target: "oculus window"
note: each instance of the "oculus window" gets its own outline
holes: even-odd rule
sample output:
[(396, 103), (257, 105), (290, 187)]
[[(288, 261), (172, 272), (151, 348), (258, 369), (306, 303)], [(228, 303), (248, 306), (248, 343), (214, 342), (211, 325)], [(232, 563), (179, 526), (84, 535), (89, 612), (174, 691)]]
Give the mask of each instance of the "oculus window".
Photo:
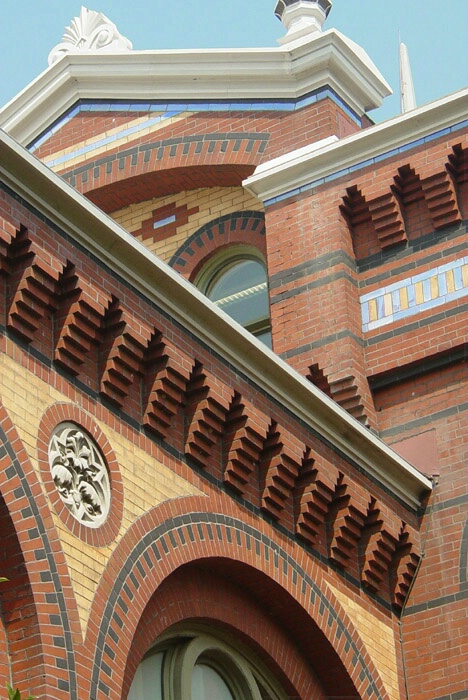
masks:
[(230, 248), (217, 256), (205, 266), (195, 283), (208, 298), (266, 345), (271, 348), (271, 330), (266, 266), (261, 257), (248, 249), (242, 248), (234, 249)]

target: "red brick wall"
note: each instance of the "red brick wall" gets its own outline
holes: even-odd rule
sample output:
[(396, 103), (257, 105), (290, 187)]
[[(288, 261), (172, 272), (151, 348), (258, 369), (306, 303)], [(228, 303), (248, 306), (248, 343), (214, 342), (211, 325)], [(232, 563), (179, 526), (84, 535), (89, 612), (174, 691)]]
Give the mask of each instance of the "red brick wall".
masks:
[(461, 541), (468, 515), (468, 484), (466, 474), (466, 456), (468, 452), (468, 376), (467, 363), (468, 325), (465, 299), (453, 301), (363, 334), (358, 296), (467, 255), (468, 236), (464, 223), (468, 210), (466, 136), (458, 132), (354, 174), (267, 208), (266, 219), (274, 348), (306, 376), (318, 378), (327, 392), (346, 407), (339, 394), (333, 395), (334, 381), (344, 367), (357, 378), (354, 390), (381, 436), (399, 450), (399, 441), (433, 431), (435, 448), (428, 463), (416, 457), (416, 465), (428, 474), (438, 473), (438, 487), (421, 520), (422, 533), (427, 532), (425, 555), (403, 617), (404, 648), (411, 700), (465, 696), (468, 675), (467, 592), (460, 563), (467, 546)]

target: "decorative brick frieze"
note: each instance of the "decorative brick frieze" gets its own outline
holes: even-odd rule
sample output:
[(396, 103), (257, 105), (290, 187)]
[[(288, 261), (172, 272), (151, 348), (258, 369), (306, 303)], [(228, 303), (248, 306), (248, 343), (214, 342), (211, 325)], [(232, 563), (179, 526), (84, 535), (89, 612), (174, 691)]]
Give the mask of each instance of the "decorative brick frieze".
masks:
[(355, 185), (347, 189), (347, 194), (343, 199), (341, 210), (347, 219), (352, 230), (354, 246), (357, 258), (361, 257), (360, 252), (361, 245), (369, 246), (369, 235), (377, 240), (381, 251), (406, 241), (407, 237), (402, 214), (398, 200), (393, 192), (387, 192), (375, 198), (369, 198), (360, 190)]
[[(260, 457), (267, 436), (269, 425), (268, 417), (255, 408), (248, 400), (236, 393), (230, 409), (225, 431), (224, 444), (224, 449), (226, 456), (226, 464), (224, 474), (224, 482), (238, 493), (244, 495), (249, 487), (249, 483), (253, 480), (257, 481), (258, 477)], [(257, 492), (257, 484), (251, 485)]]
[[(372, 563), (368, 563), (364, 579), (368, 587), (389, 601), (389, 587), (382, 582), (391, 575), (395, 581), (395, 600), (400, 599), (413, 571), (419, 536), (413, 531), (407, 539), (400, 537), (401, 519), (394, 532), (383, 519), (375, 541), (370, 541), (370, 521), (363, 518), (372, 496), (376, 499), (392, 498), (354, 469), (353, 465), (292, 417), (203, 344), (194, 344), (193, 337), (147, 302), (114, 273), (77, 248), (72, 256), (68, 240), (51, 228), (36, 259), (48, 261), (58, 280), (45, 307), (48, 325), (42, 324), (42, 334), (50, 336), (47, 352), (43, 352), (53, 377), (58, 366), (77, 377), (82, 399), (98, 404), (104, 399), (106, 415), (130, 420), (137, 439), (145, 439), (145, 429), (166, 443), (153, 446), (167, 454), (186, 455), (189, 465), (195, 465), (214, 477), (218, 486), (242, 496), (258, 516), (274, 521), (324, 559), (328, 557), (358, 581), (360, 552), (364, 551), (379, 564), (380, 583), (374, 583)], [(351, 352), (342, 352), (328, 367), (325, 353), (311, 364), (310, 353), (305, 371), (316, 384), (356, 415), (364, 417), (361, 384), (342, 369), (356, 361)], [(239, 241), (244, 236), (264, 246), (264, 220), (262, 212), (248, 212), (222, 217), (203, 229), (208, 247), (209, 231), (216, 231), (218, 242), (232, 235)], [(111, 516), (91, 534), (66, 511), (58, 496), (48, 465), (47, 492), (56, 510), (73, 532), (93, 544), (104, 545), (116, 536), (118, 522)], [(22, 257), (16, 254), (16, 229), (3, 226), (8, 266), (4, 279), (9, 284)], [(78, 423), (95, 438), (94, 425), (85, 416), (57, 408), (56, 420)], [(393, 538), (391, 554), (383, 567), (381, 560), (387, 531)], [(111, 488), (115, 489), (119, 479), (110, 468)], [(46, 440), (55, 426), (48, 415)], [(60, 256), (71, 261), (61, 273)], [(34, 226), (29, 227), (32, 243), (36, 243)], [(36, 348), (39, 332), (28, 342)], [(30, 270), (30, 263), (18, 269)]]
[(145, 359), (145, 373), (146, 397), (142, 424), (161, 438), (167, 439), (174, 417), (181, 416), (186, 400), (186, 391), (193, 367), (193, 361), (179, 349), (172, 344), (159, 333), (156, 333), (150, 343), (149, 349)]
[(417, 236), (435, 229), (439, 230), (459, 223), (467, 213), (465, 187), (468, 180), (467, 150), (456, 144), (447, 156), (445, 164), (438, 161), (427, 175), (428, 167), (415, 159), (415, 164), (407, 163), (398, 167), (397, 173), (391, 178), (391, 171), (387, 176), (387, 182), (380, 176), (377, 184), (373, 181), (363, 185), (355, 184), (348, 186), (340, 208), (349, 225), (352, 235), (355, 253), (358, 260), (378, 253), (376, 242), (383, 251), (396, 245), (400, 245)]
[(282, 515), (289, 501), (291, 508), (291, 514), (293, 505), (292, 499), (296, 482), (302, 463), (305, 450), (305, 445), (288, 431), (274, 421), (271, 426), (263, 448), (261, 460), (261, 486), (264, 482), (261, 498), (261, 508), (276, 520), (288, 520), (287, 515)]
[(73, 266), (69, 266), (61, 281), (61, 293), (57, 313), (58, 336), (55, 348), (54, 358), (57, 363), (63, 366), (70, 372), (75, 375), (79, 374), (87, 355), (94, 346), (95, 350), (102, 341), (102, 326), (105, 314), (111, 302), (111, 296), (95, 285), (90, 279), (86, 280)]
[(187, 434), (185, 445), (185, 453), (199, 465), (204, 468), (209, 467), (214, 468), (215, 472), (219, 472), (221, 465), (220, 443), (233, 392), (227, 385), (223, 385), (205, 368), (201, 364), (197, 363), (190, 379), (187, 391), (187, 404), (186, 408)]
[(130, 385), (136, 385), (136, 390), (139, 398), (141, 390), (140, 384), (143, 373), (143, 359), (151, 337), (152, 329), (141, 321), (136, 319), (124, 308), (120, 302), (115, 302), (106, 315), (103, 337), (103, 350), (101, 350), (101, 364), (103, 368), (100, 383), (101, 394), (121, 407), (126, 400), (130, 390)]

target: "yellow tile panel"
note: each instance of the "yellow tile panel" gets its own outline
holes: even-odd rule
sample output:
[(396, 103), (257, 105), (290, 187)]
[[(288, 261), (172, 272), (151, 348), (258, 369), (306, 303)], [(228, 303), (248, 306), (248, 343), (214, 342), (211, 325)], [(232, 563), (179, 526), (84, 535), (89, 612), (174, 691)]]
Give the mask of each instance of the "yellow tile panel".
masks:
[(409, 305), (408, 292), (407, 287), (404, 287), (400, 289), (400, 302), (401, 310), (404, 310), (408, 309)]
[(418, 305), (423, 303), (424, 302), (423, 289), (423, 284), (422, 282), (419, 282), (415, 283), (415, 294), (416, 304)]
[(391, 624), (383, 621), (371, 613), (357, 602), (329, 584), (328, 586), (334, 594), (351, 620), (378, 672), (391, 700), (400, 700), (395, 636)]
[(447, 293), (451, 293), (455, 291), (455, 284), (454, 275), (452, 270), (448, 270), (446, 273), (447, 289)]
[(463, 286), (466, 288), (468, 288), (468, 264), (466, 264), (462, 266), (462, 276)]

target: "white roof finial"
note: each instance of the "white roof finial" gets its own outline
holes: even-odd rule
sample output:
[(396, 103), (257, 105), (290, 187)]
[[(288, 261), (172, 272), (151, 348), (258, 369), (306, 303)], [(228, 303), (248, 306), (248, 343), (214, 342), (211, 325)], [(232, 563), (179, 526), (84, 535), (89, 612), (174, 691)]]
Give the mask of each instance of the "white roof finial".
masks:
[(116, 52), (132, 50), (132, 44), (128, 39), (121, 35), (114, 23), (107, 18), (104, 14), (81, 7), (80, 15), (71, 21), (70, 26), (66, 28), (61, 43), (54, 47), (49, 55), (48, 62), (50, 66), (67, 53), (86, 52), (101, 50)]
[(299, 38), (320, 32), (332, 6), (331, 0), (278, 0), (275, 11), (275, 14), (280, 20), (287, 30), (287, 35), (278, 40), (280, 44), (285, 44)]
[(416, 100), (412, 76), (408, 52), (406, 45), (400, 41), (399, 51), (400, 67), (400, 85), (401, 107), (401, 112), (404, 113), (417, 108)]

